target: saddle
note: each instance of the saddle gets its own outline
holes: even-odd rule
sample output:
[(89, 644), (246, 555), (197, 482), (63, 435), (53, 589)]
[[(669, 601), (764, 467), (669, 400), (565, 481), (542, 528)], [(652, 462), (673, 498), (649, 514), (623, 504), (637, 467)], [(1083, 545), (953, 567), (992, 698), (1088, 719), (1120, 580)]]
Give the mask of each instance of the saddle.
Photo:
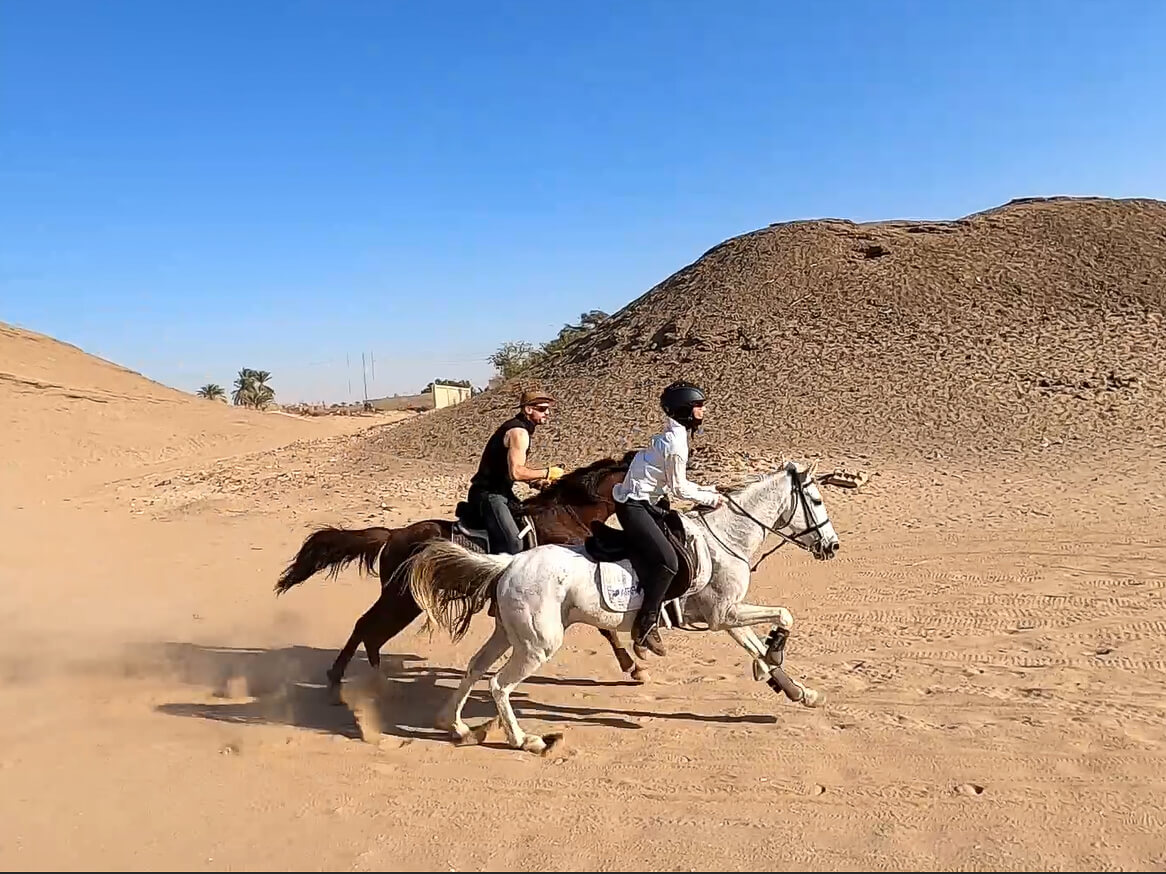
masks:
[[(493, 554), (497, 551), (495, 545), (491, 543), (490, 537), (484, 521), (469, 501), (458, 501), (455, 507), (455, 521), (452, 527), (451, 541), (473, 552)], [(538, 545), (538, 538), (534, 523), (522, 503), (516, 500), (510, 500), (508, 505), (518, 527), (524, 550), (529, 550)], [(493, 618), (496, 614), (496, 606), (491, 594), (487, 614)]]
[[(491, 553), (495, 551), (484, 521), (469, 501), (458, 501), (455, 510), (455, 522), (453, 526), (453, 539), (461, 545), (474, 551)], [(537, 537), (533, 522), (522, 503), (512, 499), (509, 503), (509, 508), (519, 528), (519, 535), (526, 550), (534, 547), (537, 543)]]
[[(680, 597), (691, 587), (696, 569), (696, 559), (693, 551), (687, 543), (682, 520), (678, 511), (669, 508), (663, 515), (653, 517), (668, 541), (675, 549), (678, 559), (678, 570), (663, 598), (664, 603)], [(585, 539), (584, 548), (591, 558), (598, 562), (617, 562), (629, 560), (636, 564), (627, 533), (598, 520), (591, 523), (591, 535)]]

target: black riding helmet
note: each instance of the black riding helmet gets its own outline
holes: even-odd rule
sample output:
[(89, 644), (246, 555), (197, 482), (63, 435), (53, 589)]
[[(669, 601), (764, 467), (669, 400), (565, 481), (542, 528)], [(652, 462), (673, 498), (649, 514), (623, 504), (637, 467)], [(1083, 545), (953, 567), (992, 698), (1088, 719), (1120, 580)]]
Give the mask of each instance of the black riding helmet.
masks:
[(687, 381), (677, 380), (664, 389), (660, 399), (661, 406), (665, 414), (690, 430), (694, 430), (700, 423), (693, 416), (693, 407), (704, 404), (706, 399), (703, 391), (695, 385)]

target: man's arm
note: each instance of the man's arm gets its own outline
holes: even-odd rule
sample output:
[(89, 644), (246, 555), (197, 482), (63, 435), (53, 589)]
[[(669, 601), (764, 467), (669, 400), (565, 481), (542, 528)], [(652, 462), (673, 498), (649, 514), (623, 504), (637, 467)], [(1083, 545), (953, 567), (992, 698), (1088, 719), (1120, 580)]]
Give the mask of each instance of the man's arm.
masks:
[(515, 481), (526, 482), (548, 479), (551, 474), (550, 468), (533, 469), (526, 466), (526, 460), (529, 447), (529, 434), (524, 428), (516, 427), (508, 430), (504, 438), (504, 444), (508, 448), (507, 461), (510, 475)]

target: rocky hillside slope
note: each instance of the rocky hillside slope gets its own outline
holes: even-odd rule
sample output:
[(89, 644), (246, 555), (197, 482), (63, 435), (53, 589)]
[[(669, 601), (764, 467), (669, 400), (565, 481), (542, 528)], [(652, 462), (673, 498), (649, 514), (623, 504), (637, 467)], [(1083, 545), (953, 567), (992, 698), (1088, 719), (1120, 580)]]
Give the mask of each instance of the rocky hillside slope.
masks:
[(641, 443), (661, 421), (656, 399), (665, 384), (680, 376), (700, 383), (710, 392), (709, 426), (696, 441), (697, 464), (712, 466), (758, 456), (1025, 452), (1055, 443), (1083, 448), (1160, 439), (1166, 425), (1166, 345), (1163, 341), (1163, 311), (1166, 304), (1166, 203), (1149, 199), (1026, 199), (952, 222), (899, 221), (859, 224), (835, 219), (781, 223), (725, 241), (626, 306), (596, 330), (514, 381), (453, 408), (436, 411), (375, 438), (362, 451), (472, 461), (525, 384), (542, 384), (561, 400), (554, 419), (537, 436), (537, 458), (571, 464)]

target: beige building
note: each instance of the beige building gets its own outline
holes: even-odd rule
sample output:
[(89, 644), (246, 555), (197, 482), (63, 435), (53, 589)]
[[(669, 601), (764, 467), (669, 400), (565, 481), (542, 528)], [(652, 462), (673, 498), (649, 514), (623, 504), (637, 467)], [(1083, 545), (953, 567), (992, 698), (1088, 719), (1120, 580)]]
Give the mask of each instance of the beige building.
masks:
[(432, 392), (434, 403), (434, 408), (438, 409), (463, 402), (471, 397), (471, 389), (467, 387), (439, 384), (435, 383), (432, 387)]

